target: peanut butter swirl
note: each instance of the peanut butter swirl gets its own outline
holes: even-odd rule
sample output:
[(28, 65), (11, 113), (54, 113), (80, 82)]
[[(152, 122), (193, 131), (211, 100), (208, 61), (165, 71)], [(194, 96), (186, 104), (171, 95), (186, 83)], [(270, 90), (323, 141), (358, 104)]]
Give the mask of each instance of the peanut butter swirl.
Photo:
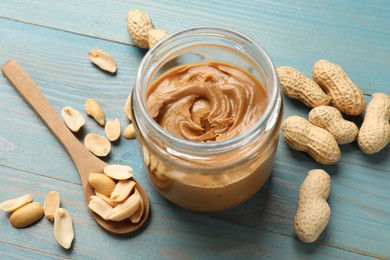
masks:
[(222, 141), (236, 136), (250, 128), (258, 120), (265, 110), (267, 98), (264, 88), (254, 76), (240, 68), (229, 64), (218, 62), (210, 62), (206, 64), (191, 64), (178, 67), (171, 70), (161, 76), (152, 83), (148, 91), (147, 105), (150, 114), (162, 128), (174, 135), (192, 141), (205, 142)]

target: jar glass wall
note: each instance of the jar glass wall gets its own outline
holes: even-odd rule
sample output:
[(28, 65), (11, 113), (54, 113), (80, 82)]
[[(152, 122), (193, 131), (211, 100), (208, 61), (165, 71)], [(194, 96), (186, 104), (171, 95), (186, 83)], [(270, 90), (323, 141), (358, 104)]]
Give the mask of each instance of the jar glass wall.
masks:
[[(155, 187), (165, 198), (187, 209), (198, 211), (215, 211), (235, 206), (245, 201), (256, 193), (263, 185), (271, 173), (280, 131), (280, 125), (283, 112), (283, 103), (282, 94), (274, 66), (271, 60), (263, 48), (253, 40), (239, 33), (222, 28), (210, 27), (197, 27), (184, 30), (170, 35), (154, 46), (145, 56), (139, 67), (132, 95), (132, 115), (137, 137), (144, 156), (145, 165), (149, 175)], [(206, 63), (211, 61), (228, 63), (241, 68), (254, 75), (265, 89), (267, 94), (267, 104), (264, 112), (258, 121), (249, 129), (235, 137), (222, 141), (205, 143), (189, 141), (175, 136), (165, 131), (148, 113), (147, 98), (147, 91), (152, 82), (164, 73), (178, 66), (197, 63)]]

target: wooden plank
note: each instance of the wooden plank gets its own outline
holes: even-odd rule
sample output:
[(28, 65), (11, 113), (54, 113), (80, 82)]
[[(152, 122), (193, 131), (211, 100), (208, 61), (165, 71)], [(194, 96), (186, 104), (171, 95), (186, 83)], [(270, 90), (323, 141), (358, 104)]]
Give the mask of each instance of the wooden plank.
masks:
[[(28, 25), (0, 18), (1, 36), (0, 63), (9, 58), (16, 58), (24, 66), (58, 110), (65, 105), (72, 105), (82, 110), (83, 101), (92, 94), (97, 97), (110, 117), (119, 116), (123, 125), (127, 122), (123, 112), (123, 105), (127, 95), (132, 86), (137, 65), (142, 57), (143, 52), (129, 46)], [(236, 231), (240, 234), (247, 231), (253, 235), (244, 242), (261, 240), (259, 244), (264, 244), (264, 238), (278, 245), (271, 256), (280, 257), (292, 256), (307, 257), (310, 250), (327, 251), (321, 245), (302, 245), (293, 237), (292, 224), (299, 187), (308, 169), (320, 167), (306, 155), (292, 152), (281, 140), (272, 179), (263, 190), (252, 199), (240, 207), (225, 212), (206, 215), (212, 218), (211, 222), (205, 226), (202, 222), (193, 229), (188, 227), (193, 224), (187, 218), (197, 222), (199, 216), (203, 219), (203, 215), (186, 212), (168, 203), (155, 192), (148, 181), (142, 167), (136, 141), (129, 141), (122, 139), (119, 145), (114, 147), (110, 162), (130, 163), (135, 169), (137, 178), (144, 186), (151, 196), (152, 206), (157, 208), (151, 224), (158, 218), (166, 218), (173, 222), (166, 229), (147, 230), (140, 236), (147, 236), (149, 245), (154, 242), (171, 244), (164, 252), (173, 256), (186, 256), (190, 253), (197, 254), (196, 250), (189, 249), (191, 241), (213, 234), (219, 234), (222, 229), (237, 225)], [(326, 232), (320, 239), (321, 243), (371, 255), (386, 257), (388, 253), (385, 246), (389, 244), (389, 206), (389, 148), (376, 156), (364, 156), (354, 144), (342, 146), (343, 156), (340, 163), (331, 167), (325, 167), (332, 175), (332, 192), (329, 202), (332, 208), (332, 217)], [(23, 177), (37, 184), (33, 191), (43, 198), (46, 191), (37, 187), (41, 176), (44, 181), (53, 182), (51, 187), (58, 189), (58, 183), (66, 182), (66, 189), (74, 190), (79, 183), (78, 177), (70, 160), (51, 134), (8, 84), (2, 75), (0, 81), (0, 122), (7, 122), (0, 125), (0, 162), (6, 169), (11, 169), (13, 174), (19, 169), (30, 174)], [(97, 46), (113, 54), (117, 59), (120, 70), (116, 77), (104, 74), (97, 70), (86, 58), (87, 51)], [(215, 250), (206, 246), (217, 242), (206, 239), (204, 244), (199, 244), (198, 249), (217, 256), (228, 256), (218, 252), (241, 244), (235, 240), (225, 246), (219, 245)], [(299, 103), (286, 99), (286, 115), (306, 113), (306, 109)], [(82, 136), (91, 131), (102, 133), (102, 129), (90, 119)], [(158, 252), (148, 254), (149, 248), (138, 242), (133, 248), (143, 248), (144, 256), (158, 256)], [(199, 235), (183, 234), (189, 231), (198, 233), (198, 229), (208, 228), (213, 225), (212, 231)], [(75, 211), (87, 218), (88, 214), (81, 203)], [(265, 230), (265, 234), (255, 234), (243, 228)], [(294, 255), (294, 247), (298, 247), (307, 254)], [(177, 235), (177, 239), (167, 242), (170, 233)], [(248, 256), (257, 252), (244, 246)], [(226, 234), (224, 231), (216, 240), (223, 241)], [(355, 258), (356, 254), (347, 255), (331, 255)], [(88, 251), (88, 245), (82, 244), (83, 250)], [(288, 247), (287, 254), (283, 253), (284, 246)], [(16, 242), (17, 234), (10, 235)], [(12, 194), (10, 188), (3, 194)], [(155, 235), (161, 231), (166, 235)], [(48, 164), (48, 157), (54, 161)], [(88, 228), (95, 226), (92, 221)], [(221, 222), (230, 224), (224, 227)], [(53, 241), (48, 240), (46, 246)]]
[(148, 1), (115, 2), (100, 0), (77, 1), (73, 0), (59, 2), (54, 0), (41, 2), (26, 0), (19, 1), (0, 1), (0, 17), (63, 30), (124, 43), (131, 43), (125, 27), (125, 16), (128, 11), (137, 8), (142, 9), (149, 13), (156, 26), (172, 32), (188, 27), (204, 25), (222, 26), (240, 31), (255, 39), (267, 49), (277, 66), (288, 65), (295, 67), (307, 75), (311, 75), (311, 68), (316, 60), (322, 58), (329, 59), (343, 66), (356, 84), (367, 94), (389, 91), (389, 80), (388, 71), (390, 56), (390, 31), (390, 3), (386, 1), (340, 1), (334, 0), (325, 2), (317, 0), (309, 3), (286, 0), (282, 1), (209, 1), (179, 2), (170, 0)]
[(81, 186), (77, 184), (34, 174), (27, 172), (0, 166), (2, 181), (0, 182), (1, 200), (6, 197), (14, 197), (27, 193), (33, 195), (34, 200), (43, 203), (46, 193), (52, 190), (59, 191), (61, 198), (61, 206), (67, 209), (71, 214), (75, 229), (75, 239), (71, 251), (64, 251), (55, 241), (53, 231), (53, 223), (44, 218), (34, 225), (24, 229), (14, 229), (8, 221), (8, 214), (1, 212), (0, 217), (1, 224), (0, 243), (1, 256), (8, 258), (30, 258), (41, 259), (45, 257), (57, 258), (88, 259), (97, 257), (103, 259), (122, 259), (126, 258), (137, 259), (177, 258), (182, 259), (235, 259), (239, 258), (252, 259), (260, 257), (299, 259), (307, 257), (315, 252), (317, 258), (326, 259), (336, 258), (341, 259), (353, 258), (358, 259), (366, 258), (361, 255), (336, 248), (323, 246), (319, 244), (304, 244), (292, 237), (228, 222), (224, 220), (213, 219), (204, 214), (199, 214), (184, 210), (172, 205), (161, 205), (154, 203), (151, 219), (145, 230), (136, 235), (120, 236), (111, 235), (99, 228), (90, 216), (84, 204)]

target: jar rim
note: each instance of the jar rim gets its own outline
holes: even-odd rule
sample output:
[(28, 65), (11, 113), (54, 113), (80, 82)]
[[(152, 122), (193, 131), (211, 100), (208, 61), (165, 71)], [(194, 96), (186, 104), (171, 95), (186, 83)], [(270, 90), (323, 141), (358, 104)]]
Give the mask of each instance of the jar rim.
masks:
[[(163, 137), (168, 143), (177, 147), (185, 148), (186, 152), (194, 152), (198, 151), (202, 154), (214, 154), (229, 151), (234, 148), (243, 143), (247, 143), (250, 138), (254, 133), (258, 133), (259, 129), (263, 127), (268, 130), (268, 123), (275, 124), (269, 121), (276, 121), (275, 112), (277, 116), (281, 110), (282, 102), (282, 97), (276, 70), (270, 57), (264, 48), (254, 40), (243, 34), (234, 30), (228, 29), (223, 27), (209, 26), (198, 26), (184, 29), (168, 35), (151, 48), (144, 57), (141, 62), (135, 78), (135, 86), (132, 97), (140, 104), (139, 108), (147, 123), (152, 126), (157, 131), (159, 136)], [(161, 48), (169, 44), (174, 39), (183, 35), (189, 35), (189, 33), (217, 33), (220, 35), (228, 35), (233, 36), (246, 43), (252, 45), (264, 60), (270, 75), (269, 75), (272, 88), (274, 90), (268, 98), (266, 109), (257, 122), (247, 130), (234, 137), (225, 140), (212, 142), (199, 142), (187, 140), (176, 136), (163, 129), (149, 114), (146, 102), (142, 102), (141, 88), (137, 88), (137, 86), (142, 86), (143, 74), (145, 67), (149, 64), (156, 52)], [(268, 95), (269, 90), (266, 91)]]

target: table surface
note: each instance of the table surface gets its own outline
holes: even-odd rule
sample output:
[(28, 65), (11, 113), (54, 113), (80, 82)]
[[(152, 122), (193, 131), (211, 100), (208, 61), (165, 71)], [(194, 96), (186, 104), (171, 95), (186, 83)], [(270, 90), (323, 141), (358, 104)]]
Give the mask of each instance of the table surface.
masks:
[[(168, 259), (257, 258), (262, 257), (302, 259), (306, 258), (329, 259), (390, 258), (390, 146), (375, 155), (363, 155), (356, 143), (341, 145), (342, 156), (339, 162), (331, 166), (320, 165), (303, 153), (290, 150), (281, 137), (272, 176), (261, 191), (241, 206), (220, 212), (203, 214), (187, 211), (167, 201), (156, 192), (143, 168), (137, 141), (123, 139), (114, 144), (107, 162), (131, 165), (135, 171), (134, 175), (147, 191), (151, 202), (151, 216), (145, 227), (134, 235), (118, 236), (107, 233), (96, 224), (86, 208), (79, 176), (71, 160), (57, 140), (1, 74), (0, 83), (0, 201), (27, 194), (42, 203), (47, 193), (52, 190), (60, 192), (62, 207), (68, 209), (74, 221), (75, 239), (71, 250), (64, 250), (55, 242), (52, 223), (45, 219), (26, 229), (15, 229), (8, 223), (9, 214), (0, 212), (0, 258), (51, 258)], [(125, 18), (128, 11), (138, 8), (146, 11), (154, 21), (155, 26), (172, 32), (188, 27), (204, 25), (224, 26), (244, 33), (262, 44), (273, 59), (275, 66), (290, 65), (309, 76), (316, 60), (324, 58), (340, 64), (363, 91), (368, 102), (372, 93), (383, 92), (390, 94), (390, 1), (319, 1), (245, 1), (173, 1), (169, 0), (149, 1), (67, 0), (61, 1), (5, 0), (0, 2), (0, 64), (14, 58), (25, 68), (57, 111), (68, 104), (82, 111), (87, 97), (99, 99), (108, 119), (119, 118), (123, 126), (129, 123), (123, 111), (126, 98), (133, 86), (136, 70), (146, 52), (132, 44), (126, 29)], [(293, 225), (299, 189), (309, 169), (324, 168), (331, 176), (331, 193), (328, 200), (332, 213), (328, 226), (315, 243), (307, 244), (301, 242), (294, 236)], [(87, 52), (98, 47), (116, 58), (119, 72), (114, 76), (102, 72), (88, 61)], [(291, 115), (307, 116), (309, 109), (300, 102), (286, 98), (284, 118)], [(88, 117), (86, 126), (78, 136), (81, 140), (88, 132), (103, 134), (103, 129)], [(359, 117), (348, 117), (360, 126), (363, 118)]]

